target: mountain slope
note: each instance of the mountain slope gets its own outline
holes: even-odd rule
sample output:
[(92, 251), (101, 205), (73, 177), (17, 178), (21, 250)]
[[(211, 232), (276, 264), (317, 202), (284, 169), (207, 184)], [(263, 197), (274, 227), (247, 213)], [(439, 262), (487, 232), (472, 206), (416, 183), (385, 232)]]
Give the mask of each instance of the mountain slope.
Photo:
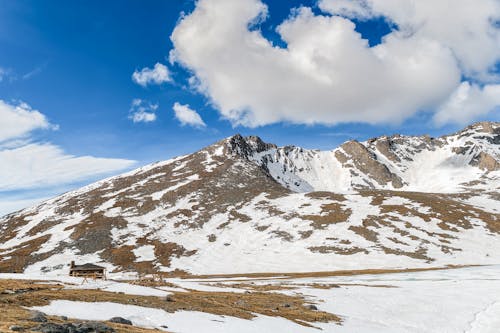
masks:
[(0, 219), (0, 271), (34, 271), (55, 272), (63, 270), (70, 260), (102, 263), (113, 271), (183, 271), (196, 274), (335, 270), (348, 268), (413, 267), (433, 265), (494, 263), (500, 260), (500, 200), (499, 195), (500, 127), (498, 123), (478, 123), (452, 135), (439, 138), (397, 136), (376, 138), (362, 143), (351, 141), (328, 153), (294, 147), (277, 147), (254, 137), (233, 136), (192, 154), (149, 165), (131, 172), (93, 184)]
[(396, 135), (379, 137), (363, 142), (349, 141), (332, 151), (307, 150), (291, 146), (279, 148), (275, 147), (254, 153), (250, 158), (258, 164), (264, 166), (277, 181), (294, 191), (303, 192), (318, 190), (337, 192), (344, 192), (349, 189), (381, 189), (444, 193), (468, 191), (475, 189), (499, 189), (498, 172), (500, 168), (500, 124), (484, 122), (472, 125), (463, 130), (452, 135), (435, 138), (424, 136), (416, 137)]

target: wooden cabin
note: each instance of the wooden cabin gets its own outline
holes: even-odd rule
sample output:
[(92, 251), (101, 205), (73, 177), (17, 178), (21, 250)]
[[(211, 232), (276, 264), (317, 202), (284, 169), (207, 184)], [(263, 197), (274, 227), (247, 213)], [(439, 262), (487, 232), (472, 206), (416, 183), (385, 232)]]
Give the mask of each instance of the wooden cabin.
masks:
[(75, 261), (71, 261), (69, 274), (70, 276), (79, 277), (83, 277), (97, 279), (104, 279), (105, 277), (105, 269), (104, 267), (93, 264), (88, 263), (80, 265), (75, 265)]

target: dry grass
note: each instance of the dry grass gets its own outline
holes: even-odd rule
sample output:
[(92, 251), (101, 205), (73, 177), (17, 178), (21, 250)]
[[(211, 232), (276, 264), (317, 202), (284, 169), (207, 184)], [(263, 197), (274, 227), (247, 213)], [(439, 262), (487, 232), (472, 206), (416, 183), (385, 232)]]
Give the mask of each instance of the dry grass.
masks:
[[(23, 299), (27, 299), (39, 297), (39, 295), (48, 293), (55, 294), (61, 292), (63, 286), (59, 284), (53, 284), (30, 281), (16, 280), (0, 280), (0, 332), (13, 332), (8, 328), (14, 325), (21, 326), (27, 331), (39, 325), (38, 323), (29, 321), (30, 311), (22, 307), (34, 303), (29, 301), (26, 304), (18, 301), (17, 295), (23, 295)], [(116, 333), (142, 333), (157, 332), (156, 330), (144, 329), (138, 327), (106, 322), (107, 325), (115, 329)], [(55, 316), (46, 316), (49, 322), (60, 324), (75, 322), (75, 320), (63, 320), (59, 317)], [(11, 292), (17, 292), (17, 294), (11, 294)], [(48, 301), (42, 299), (43, 303)]]
[(220, 279), (237, 278), (242, 278), (257, 279), (261, 278), (266, 279), (312, 278), (321, 277), (345, 276), (368, 275), (392, 274), (399, 273), (407, 273), (439, 270), (465, 268), (463, 267), (473, 267), (478, 265), (448, 265), (441, 267), (415, 268), (387, 269), (374, 269), (352, 270), (329, 271), (317, 272), (289, 273), (284, 272), (278, 273), (258, 273), (236, 274), (222, 274), (200, 275), (189, 275), (181, 276), (181, 278), (192, 279), (198, 279), (202, 282), (205, 279)]
[(210, 283), (206, 285), (222, 288), (232, 288), (243, 289), (251, 291), (264, 292), (270, 291), (285, 290), (291, 290), (297, 288), (294, 286), (278, 284), (265, 284), (243, 283)]
[(0, 272), (22, 272), (27, 265), (32, 264), (38, 259), (43, 260), (39, 257), (32, 255), (32, 253), (38, 251), (42, 246), (50, 237), (50, 235), (46, 235), (22, 243), (14, 247), (10, 248), (8, 253), (4, 256), (0, 254)]
[(312, 252), (321, 253), (325, 254), (328, 253), (334, 253), (342, 255), (350, 255), (358, 253), (363, 253), (368, 254), (368, 251), (365, 249), (357, 247), (346, 247), (326, 246), (314, 246), (316, 247), (311, 247), (307, 248)]
[[(9, 325), (25, 322), (28, 314), (21, 307), (44, 306), (55, 300), (63, 300), (87, 302), (110, 302), (162, 309), (168, 312), (173, 312), (181, 310), (190, 311), (199, 311), (217, 315), (231, 316), (246, 319), (250, 319), (259, 314), (268, 316), (285, 318), (301, 325), (309, 326), (316, 322), (333, 322), (340, 323), (341, 319), (336, 315), (325, 312), (312, 310), (307, 307), (307, 302), (303, 297), (286, 295), (278, 293), (267, 292), (263, 289), (244, 293), (192, 291), (186, 292), (176, 292), (167, 298), (161, 297), (129, 295), (98, 290), (65, 289), (59, 284), (42, 284), (32, 281), (0, 280), (0, 306), (13, 313), (1, 321), (0, 325), (6, 329)], [(22, 291), (17, 293), (1, 293), (6, 289)]]

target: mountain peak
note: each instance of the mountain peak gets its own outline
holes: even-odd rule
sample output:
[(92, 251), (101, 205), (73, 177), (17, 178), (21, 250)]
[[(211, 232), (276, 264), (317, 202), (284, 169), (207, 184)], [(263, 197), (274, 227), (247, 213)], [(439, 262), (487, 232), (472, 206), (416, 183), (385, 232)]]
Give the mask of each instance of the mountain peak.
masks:
[(488, 134), (500, 136), (500, 122), (484, 121), (480, 122), (478, 122), (474, 123), (455, 133), (457, 135), (466, 135), (471, 133), (471, 132)]
[(227, 139), (227, 143), (230, 149), (230, 151), (243, 157), (247, 158), (253, 155), (253, 154), (262, 152), (268, 150), (277, 148), (275, 144), (265, 143), (259, 136), (251, 136), (243, 137), (240, 133), (235, 135)]

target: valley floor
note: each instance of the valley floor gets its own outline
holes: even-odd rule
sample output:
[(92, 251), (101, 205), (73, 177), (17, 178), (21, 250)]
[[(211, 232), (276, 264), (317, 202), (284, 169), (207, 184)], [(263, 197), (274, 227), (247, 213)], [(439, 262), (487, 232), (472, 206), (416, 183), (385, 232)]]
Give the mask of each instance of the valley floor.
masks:
[(116, 316), (131, 320), (135, 327), (107, 323), (118, 332), (148, 332), (152, 329), (174, 332), (307, 332), (424, 332), (476, 332), (487, 333), (500, 331), (500, 265), (433, 270), (351, 275), (306, 274), (287, 276), (250, 276), (192, 277), (188, 279), (171, 278), (161, 283), (149, 283), (143, 286), (115, 279), (104, 281), (89, 281), (82, 284), (82, 279), (63, 276), (39, 276), (20, 274), (0, 274), (0, 332), (10, 332), (9, 327), (15, 324), (30, 329), (39, 325), (28, 320), (29, 313), (26, 309), (42, 311), (53, 322), (92, 320), (104, 321)]

